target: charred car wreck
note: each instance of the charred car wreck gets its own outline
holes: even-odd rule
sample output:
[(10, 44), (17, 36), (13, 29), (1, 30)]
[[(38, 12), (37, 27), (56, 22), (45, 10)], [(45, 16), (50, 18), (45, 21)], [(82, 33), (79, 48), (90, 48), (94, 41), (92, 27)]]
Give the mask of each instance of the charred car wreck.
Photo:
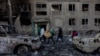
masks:
[(35, 50), (39, 48), (41, 44), (41, 43), (38, 37), (26, 36), (21, 36), (23, 35), (17, 36), (11, 36), (13, 35), (9, 36), (6, 32), (5, 30), (1, 25), (0, 27), (0, 33), (1, 31), (0, 38), (0, 52), (1, 54), (6, 53), (14, 53), (18, 54), (27, 53), (32, 51), (32, 49), (36, 49)]
[(88, 53), (96, 51), (100, 52), (100, 33), (99, 33), (94, 36), (75, 36), (73, 40), (73, 45), (77, 48), (83, 51), (83, 52), (87, 52)]

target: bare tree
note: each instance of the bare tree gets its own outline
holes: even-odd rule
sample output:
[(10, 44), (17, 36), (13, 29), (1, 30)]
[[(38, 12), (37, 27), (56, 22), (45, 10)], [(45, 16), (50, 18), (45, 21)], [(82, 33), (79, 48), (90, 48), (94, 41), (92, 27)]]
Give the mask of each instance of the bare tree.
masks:
[(12, 9), (11, 0), (8, 0), (8, 4), (9, 12), (9, 21), (10, 29), (9, 29), (12, 35), (13, 31), (13, 26), (12, 28), (13, 24), (12, 15)]

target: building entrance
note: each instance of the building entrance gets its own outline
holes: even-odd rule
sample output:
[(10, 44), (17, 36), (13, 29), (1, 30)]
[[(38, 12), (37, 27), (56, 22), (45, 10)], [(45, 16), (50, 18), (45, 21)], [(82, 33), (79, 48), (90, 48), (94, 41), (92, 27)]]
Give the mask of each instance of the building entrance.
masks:
[(42, 24), (44, 23), (40, 23), (40, 25), (39, 23), (37, 27), (38, 35), (40, 35), (40, 31), (42, 27), (43, 28), (46, 30), (47, 24), (46, 23)]
[(42, 27), (43, 28), (46, 30), (46, 25), (38, 25), (38, 35), (40, 35), (40, 31)]

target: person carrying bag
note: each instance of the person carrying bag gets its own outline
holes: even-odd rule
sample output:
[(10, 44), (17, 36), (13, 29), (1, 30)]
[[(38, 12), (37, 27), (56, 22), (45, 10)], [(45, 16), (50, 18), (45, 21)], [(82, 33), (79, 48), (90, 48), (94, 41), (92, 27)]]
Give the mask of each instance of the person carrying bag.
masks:
[(49, 30), (46, 30), (44, 34), (44, 35), (46, 38), (50, 38), (51, 36), (51, 32), (50, 34)]
[(51, 32), (47, 29), (44, 34), (44, 35), (47, 40), (47, 45), (50, 41), (50, 38), (52, 40), (54, 44), (55, 44), (54, 40), (53, 40)]

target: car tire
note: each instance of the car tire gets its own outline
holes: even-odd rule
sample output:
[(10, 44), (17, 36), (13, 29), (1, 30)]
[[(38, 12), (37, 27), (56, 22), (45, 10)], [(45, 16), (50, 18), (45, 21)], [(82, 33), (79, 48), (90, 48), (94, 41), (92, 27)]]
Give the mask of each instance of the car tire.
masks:
[(29, 47), (27, 46), (23, 46), (25, 45), (21, 46), (17, 49), (17, 52), (18, 56), (31, 56), (31, 51)]

